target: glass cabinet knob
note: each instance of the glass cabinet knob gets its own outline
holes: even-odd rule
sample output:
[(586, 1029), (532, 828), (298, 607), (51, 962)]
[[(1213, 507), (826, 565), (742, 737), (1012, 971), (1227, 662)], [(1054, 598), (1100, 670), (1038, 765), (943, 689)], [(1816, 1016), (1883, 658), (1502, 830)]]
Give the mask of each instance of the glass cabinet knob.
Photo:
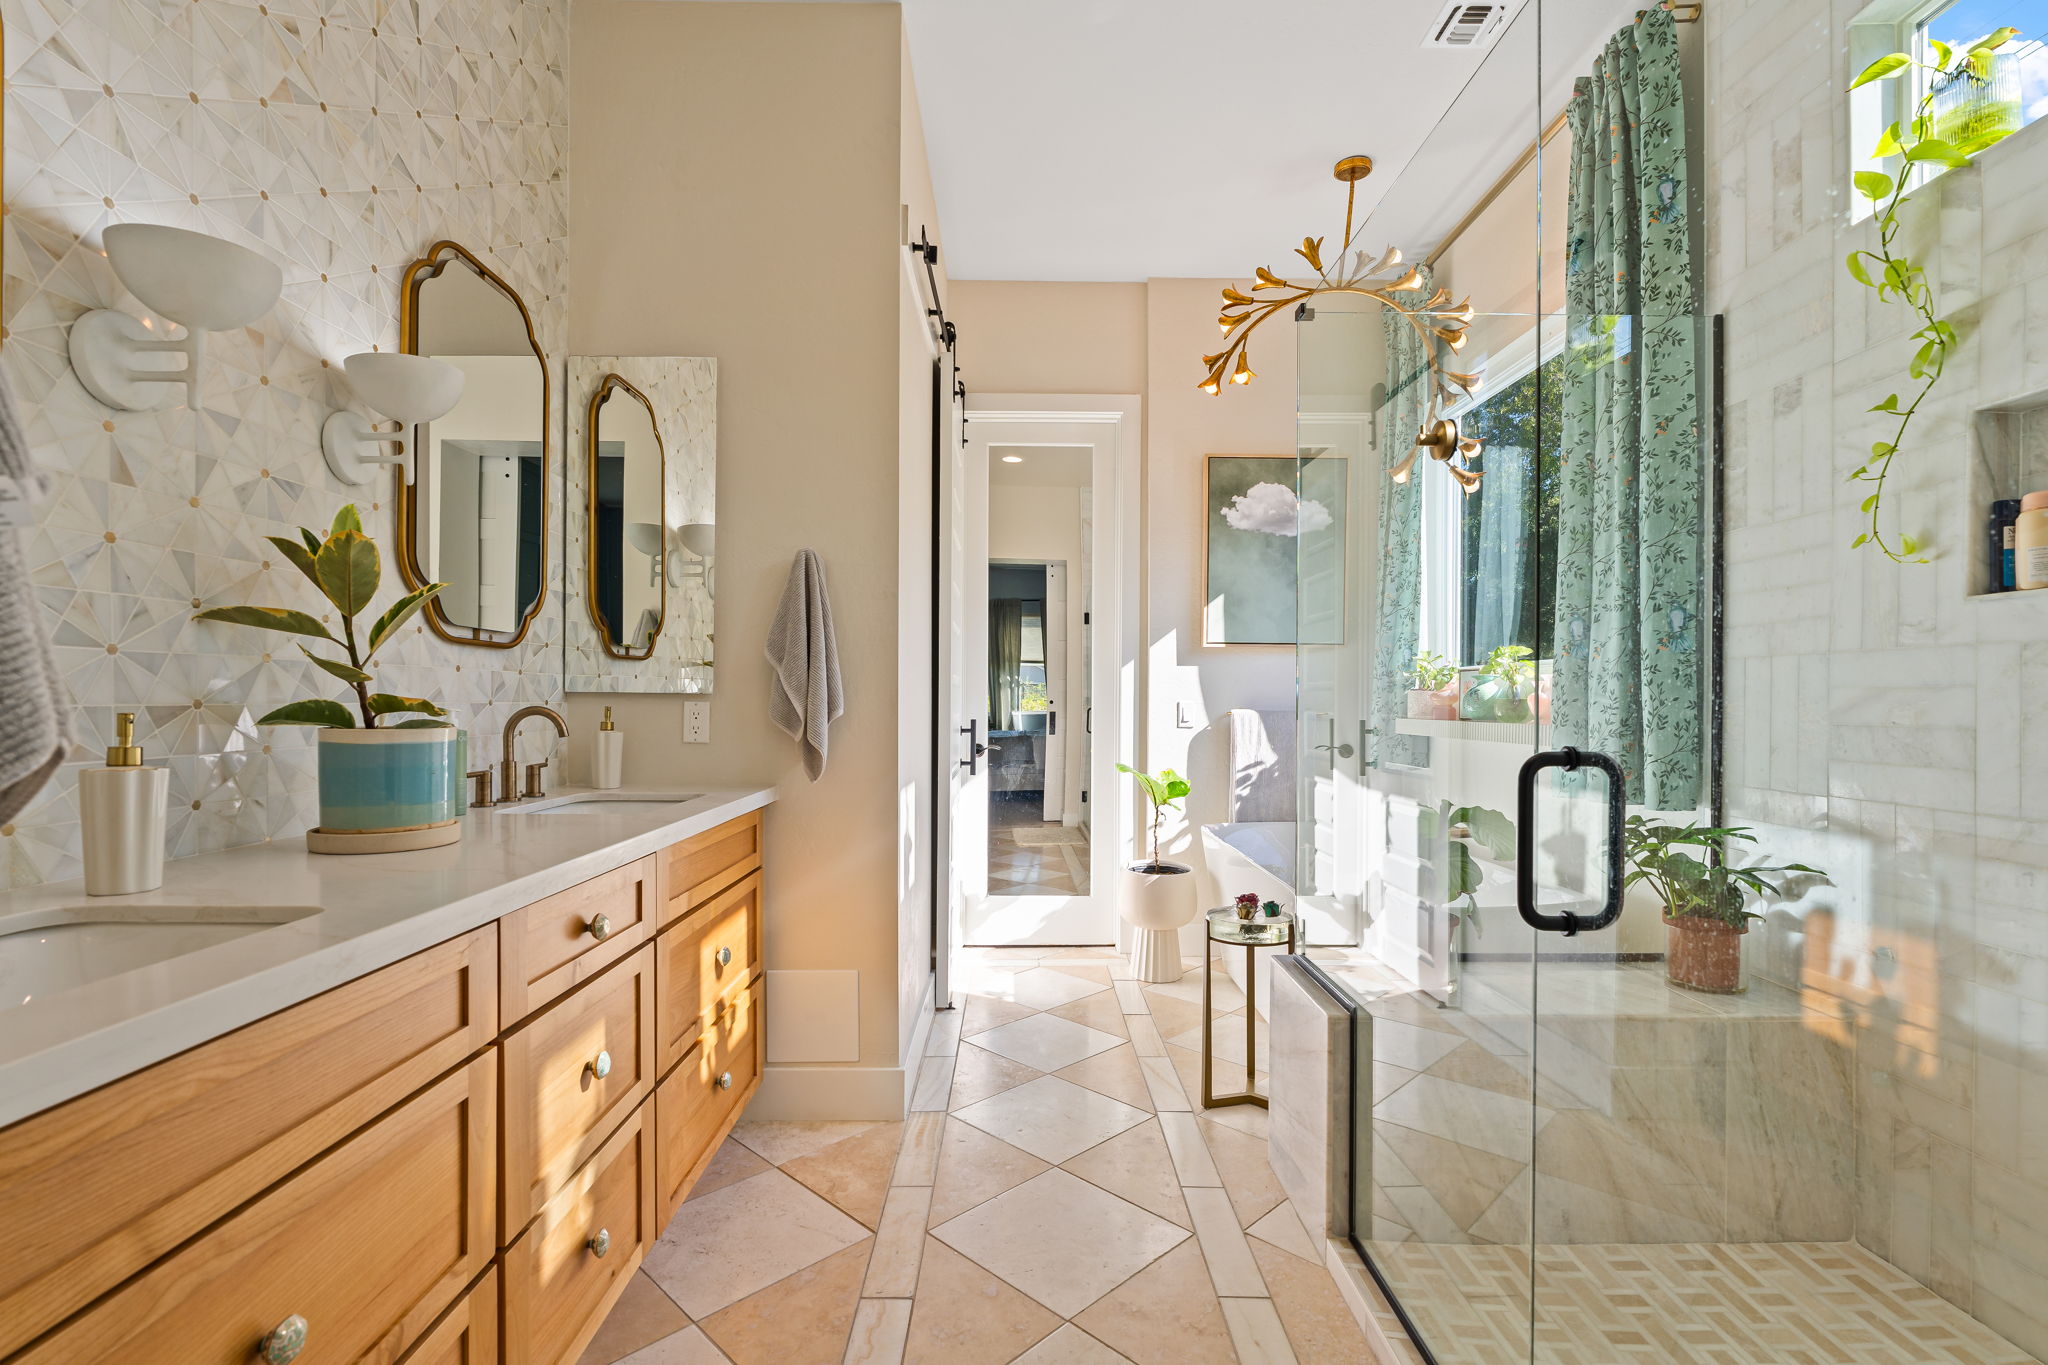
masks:
[(258, 1354), (265, 1365), (287, 1365), (297, 1357), (304, 1348), (309, 1330), (307, 1320), (302, 1316), (293, 1314), (282, 1321), (263, 1337), (259, 1343)]
[(586, 1063), (585, 1070), (601, 1081), (610, 1075), (613, 1068), (613, 1063), (608, 1051), (602, 1049), (594, 1059)]
[(730, 947), (722, 947), (717, 951), (716, 958), (717, 965), (722, 968), (730, 964), (734, 955)]
[(601, 942), (610, 936), (612, 929), (609, 919), (606, 915), (600, 913), (591, 917), (586, 926), (586, 932), (594, 939)]
[(586, 1245), (593, 1255), (599, 1258), (606, 1256), (611, 1246), (611, 1239), (608, 1229), (600, 1228), (596, 1234), (587, 1241)]

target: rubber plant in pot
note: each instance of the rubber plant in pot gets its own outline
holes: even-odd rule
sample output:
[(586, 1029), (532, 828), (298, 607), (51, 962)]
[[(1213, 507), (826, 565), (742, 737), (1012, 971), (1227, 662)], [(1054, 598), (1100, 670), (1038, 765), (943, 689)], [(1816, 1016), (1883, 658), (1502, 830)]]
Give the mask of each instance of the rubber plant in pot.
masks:
[(196, 620), (242, 625), (320, 640), (339, 648), (346, 657), (337, 659), (297, 646), (315, 666), (350, 687), (354, 707), (326, 697), (292, 701), (259, 718), (256, 724), (318, 726), (320, 825), (306, 833), (310, 850), (325, 853), (372, 853), (431, 847), (454, 842), (460, 837), (467, 735), (444, 719), (446, 710), (429, 700), (370, 690), (373, 657), (444, 583), (434, 583), (402, 595), (359, 633), (356, 619), (369, 610), (381, 580), (381, 562), (374, 542), (364, 533), (356, 506), (343, 506), (324, 536), (301, 527), (299, 541), (277, 535), (265, 538), (315, 585), (340, 616), (339, 638), (319, 617), (286, 607), (224, 606), (197, 613)]
[(1730, 844), (1757, 842), (1746, 827), (1672, 826), (1632, 814), (1625, 823), (1624, 852), (1629, 867), (1623, 889), (1647, 882), (1659, 899), (1667, 932), (1667, 977), (1672, 983), (1698, 991), (1733, 995), (1744, 990), (1740, 947), (1751, 923), (1763, 917), (1749, 908), (1751, 899), (1784, 894), (1784, 884), (1792, 873), (1826, 878), (1820, 870), (1803, 864), (1733, 866), (1728, 858)]
[(1406, 714), (1408, 718), (1422, 720), (1458, 720), (1458, 667), (1438, 654), (1425, 652), (1417, 654), (1407, 673), (1412, 685), (1406, 695)]
[(1191, 784), (1170, 768), (1152, 776), (1120, 762), (1116, 769), (1133, 777), (1150, 804), (1150, 858), (1128, 864), (1124, 869), (1120, 912), (1133, 931), (1132, 971), (1140, 981), (1173, 983), (1183, 975), (1179, 945), (1179, 930), (1194, 918), (1192, 868), (1163, 858), (1161, 848), (1164, 816), (1192, 792)]

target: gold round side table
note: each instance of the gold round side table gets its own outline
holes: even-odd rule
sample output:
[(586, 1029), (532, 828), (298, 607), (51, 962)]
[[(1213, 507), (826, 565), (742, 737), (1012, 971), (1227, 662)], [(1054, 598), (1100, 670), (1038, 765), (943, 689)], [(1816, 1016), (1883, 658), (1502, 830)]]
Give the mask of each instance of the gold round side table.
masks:
[(1260, 913), (1248, 920), (1240, 920), (1234, 908), (1226, 907), (1208, 912), (1206, 922), (1208, 942), (1243, 946), (1246, 951), (1246, 1029), (1245, 1092), (1216, 1097), (1213, 1084), (1213, 965), (1205, 951), (1203, 993), (1202, 1103), (1204, 1108), (1249, 1104), (1268, 1108), (1268, 1098), (1256, 1092), (1256, 948), (1284, 946), (1289, 954), (1296, 952), (1296, 918), (1290, 910), (1272, 918)]

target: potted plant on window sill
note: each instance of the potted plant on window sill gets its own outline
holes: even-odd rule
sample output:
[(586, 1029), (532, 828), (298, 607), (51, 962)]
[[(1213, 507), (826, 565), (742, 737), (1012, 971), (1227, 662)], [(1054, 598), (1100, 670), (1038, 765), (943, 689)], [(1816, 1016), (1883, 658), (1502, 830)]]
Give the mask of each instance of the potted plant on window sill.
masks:
[(1629, 867), (1623, 889), (1647, 882), (1658, 897), (1667, 931), (1667, 979), (1677, 985), (1701, 992), (1731, 994), (1745, 991), (1740, 947), (1751, 923), (1763, 917), (1749, 908), (1750, 898), (1782, 895), (1789, 873), (1825, 878), (1823, 872), (1803, 864), (1732, 866), (1727, 859), (1731, 842), (1756, 843), (1746, 827), (1673, 826), (1652, 822), (1640, 815), (1631, 815), (1625, 826), (1624, 851)]
[(1407, 673), (1412, 684), (1406, 695), (1406, 714), (1408, 718), (1420, 720), (1456, 720), (1458, 716), (1458, 670), (1455, 664), (1432, 652), (1417, 653)]
[(1508, 723), (1525, 723), (1535, 718), (1531, 700), (1535, 669), (1531, 649), (1523, 644), (1499, 645), (1491, 651), (1460, 701), (1459, 710), (1462, 719)]
[(1150, 824), (1151, 856), (1126, 865), (1123, 871), (1119, 913), (1133, 929), (1132, 970), (1138, 980), (1159, 983), (1179, 981), (1183, 975), (1178, 931), (1195, 917), (1191, 867), (1164, 859), (1160, 850), (1164, 814), (1191, 793), (1191, 783), (1169, 768), (1154, 776), (1119, 762), (1117, 769), (1132, 776), (1147, 798), (1151, 812)]
[(318, 726), (320, 825), (306, 833), (309, 850), (321, 853), (378, 853), (432, 847), (455, 842), (460, 837), (467, 736), (443, 718), (447, 711), (429, 700), (370, 691), (373, 655), (445, 584), (435, 583), (405, 594), (385, 610), (359, 640), (355, 619), (369, 608), (381, 580), (381, 562), (374, 542), (364, 533), (356, 507), (342, 507), (325, 537), (301, 527), (299, 541), (273, 535), (267, 540), (318, 588), (340, 615), (342, 634), (337, 638), (322, 620), (305, 612), (279, 607), (233, 606), (202, 610), (194, 619), (248, 626), (325, 641), (344, 650), (346, 659), (329, 658), (298, 646), (313, 664), (351, 687), (356, 710), (329, 698), (310, 698), (288, 703), (261, 717), (256, 724)]

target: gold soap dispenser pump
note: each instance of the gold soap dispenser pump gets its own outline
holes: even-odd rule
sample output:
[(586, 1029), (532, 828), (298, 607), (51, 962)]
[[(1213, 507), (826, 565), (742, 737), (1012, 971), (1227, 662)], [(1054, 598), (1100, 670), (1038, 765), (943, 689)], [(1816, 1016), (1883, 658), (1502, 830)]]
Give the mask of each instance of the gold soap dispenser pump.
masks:
[(168, 769), (145, 766), (143, 749), (134, 740), (134, 712), (117, 713), (115, 742), (105, 750), (106, 765), (80, 773), (79, 790), (86, 894), (93, 895), (123, 895), (155, 889), (162, 886), (168, 791)]
[(593, 785), (600, 789), (616, 789), (622, 785), (623, 751), (624, 734), (615, 728), (612, 706), (606, 706), (595, 739), (593, 762)]

